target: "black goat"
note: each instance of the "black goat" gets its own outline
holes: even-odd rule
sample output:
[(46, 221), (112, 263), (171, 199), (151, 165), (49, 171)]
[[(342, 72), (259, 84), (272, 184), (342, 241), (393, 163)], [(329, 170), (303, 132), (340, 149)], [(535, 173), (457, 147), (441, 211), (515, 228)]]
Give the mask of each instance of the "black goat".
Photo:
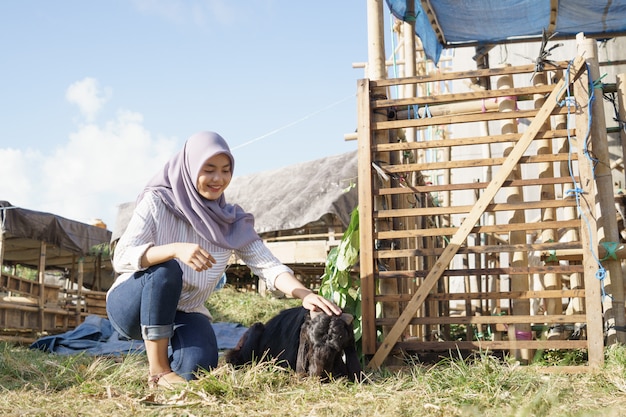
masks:
[(352, 324), (353, 317), (345, 313), (340, 316), (330, 316), (322, 312), (312, 312), (302, 307), (283, 310), (265, 324), (261, 323), (254, 323), (243, 336), (235, 348), (226, 352), (225, 357), (227, 363), (239, 366), (258, 360), (276, 359), (279, 365), (293, 369), (300, 375), (316, 376), (322, 379), (346, 377), (351, 381), (360, 381), (362, 370), (357, 354)]

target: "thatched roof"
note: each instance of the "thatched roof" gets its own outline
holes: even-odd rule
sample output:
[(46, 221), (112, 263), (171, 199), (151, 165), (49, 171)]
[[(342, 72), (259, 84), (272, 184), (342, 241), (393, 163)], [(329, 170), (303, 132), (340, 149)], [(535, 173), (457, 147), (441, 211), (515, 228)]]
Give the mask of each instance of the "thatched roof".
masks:
[(226, 192), (227, 202), (239, 204), (243, 209), (255, 215), (255, 228), (258, 233), (297, 229), (314, 222), (331, 222), (328, 216), (335, 216), (345, 227), (349, 223), (351, 211), (356, 207), (358, 201), (356, 185), (357, 177), (357, 153), (355, 151), (293, 165), (278, 169), (234, 178)]
[[(229, 203), (235, 203), (255, 216), (255, 228), (258, 233), (298, 229), (308, 224), (317, 222), (333, 224), (337, 218), (345, 227), (349, 223), (351, 211), (357, 206), (357, 153), (353, 152), (337, 155), (254, 174), (234, 177), (226, 192), (226, 198)], [(126, 228), (135, 204), (131, 202), (120, 205), (111, 240), (117, 240)]]

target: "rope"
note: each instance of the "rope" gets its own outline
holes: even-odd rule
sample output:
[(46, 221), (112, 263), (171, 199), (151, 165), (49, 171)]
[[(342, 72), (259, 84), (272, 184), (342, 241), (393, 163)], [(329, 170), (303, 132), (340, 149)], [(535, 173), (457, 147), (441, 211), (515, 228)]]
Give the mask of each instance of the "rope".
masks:
[[(597, 80), (592, 80), (589, 65), (586, 63), (586, 69), (588, 76), (589, 97), (587, 104), (588, 113), (587, 130), (583, 144), (582, 153), (590, 160), (592, 167), (592, 175), (595, 180), (595, 168), (598, 162), (590, 153), (588, 147), (591, 135), (592, 119), (592, 106), (595, 99), (595, 89), (600, 85), (601, 78)], [(572, 139), (568, 129), (567, 135), (569, 147), (568, 167), (574, 188), (566, 191), (566, 195), (573, 195), (576, 201), (576, 205), (579, 215), (584, 222), (588, 230), (588, 236), (592, 236), (591, 229), (591, 224), (581, 208), (581, 197), (584, 191), (580, 185), (576, 181), (573, 171), (573, 165), (571, 156), (572, 148)], [(601, 288), (602, 300), (607, 296), (605, 289), (606, 270), (601, 262), (607, 258), (600, 260), (594, 250), (592, 242), (589, 242), (589, 250), (593, 257), (598, 267), (595, 276), (601, 283)], [(566, 80), (563, 89), (566, 89), (566, 95), (565, 99), (557, 103), (561, 106), (567, 106), (567, 121), (571, 120), (571, 108), (572, 98), (570, 88), (570, 72), (573, 61), (569, 61), (565, 74)]]
[(352, 94), (326, 106), (307, 115), (303, 117), (271, 131), (265, 134), (253, 139), (236, 146), (231, 147), (231, 151), (241, 148), (268, 137), (279, 132), (295, 125), (320, 113), (338, 105), (355, 96)]
[(617, 253), (616, 253), (619, 248), (621, 248), (619, 242), (602, 242), (601, 244), (605, 249), (607, 253), (608, 254), (599, 261), (603, 261), (608, 259), (611, 259), (618, 260)]

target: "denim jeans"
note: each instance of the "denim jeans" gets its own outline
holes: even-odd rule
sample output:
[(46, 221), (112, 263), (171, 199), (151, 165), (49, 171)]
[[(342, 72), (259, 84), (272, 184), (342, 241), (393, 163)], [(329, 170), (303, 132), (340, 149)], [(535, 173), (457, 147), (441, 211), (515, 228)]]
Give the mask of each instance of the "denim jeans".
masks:
[(171, 353), (169, 357), (172, 370), (181, 376), (189, 380), (194, 378), (197, 371), (201, 369), (208, 370), (217, 366), (218, 358), (217, 340), (209, 318), (202, 313), (188, 313), (176, 310), (182, 287), (182, 270), (176, 261), (170, 260), (158, 265), (154, 265), (144, 271), (137, 272), (110, 292), (107, 299), (107, 313), (112, 326), (122, 335), (130, 339), (145, 340), (170, 339)]

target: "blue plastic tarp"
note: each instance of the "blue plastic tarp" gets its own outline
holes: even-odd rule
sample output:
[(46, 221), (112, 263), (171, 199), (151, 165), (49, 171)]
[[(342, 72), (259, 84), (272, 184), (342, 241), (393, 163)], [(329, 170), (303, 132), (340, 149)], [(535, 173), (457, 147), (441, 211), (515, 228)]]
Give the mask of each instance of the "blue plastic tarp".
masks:
[[(91, 315), (86, 317), (84, 322), (72, 330), (61, 334), (47, 336), (39, 339), (30, 345), (30, 349), (37, 349), (62, 355), (66, 355), (82, 353), (93, 356), (114, 356), (135, 353), (143, 353), (145, 349), (142, 341), (124, 339), (111, 325), (109, 320), (99, 316)], [(220, 350), (233, 349), (248, 328), (237, 323), (218, 322), (212, 324)]]
[[(415, 18), (415, 32), (422, 42), (425, 53), (429, 59), (437, 62), (444, 47), (460, 46), (465, 43), (478, 43), (491, 44), (517, 38), (529, 38), (539, 39), (544, 30), (549, 29), (551, 11), (550, 0), (430, 0), (430, 4), (443, 34), (445, 45), (439, 40), (419, 0), (386, 0), (391, 13), (397, 18), (407, 22)], [(608, 39), (613, 34), (626, 33), (626, 0), (562, 0), (558, 2), (556, 25), (554, 31), (561, 36), (574, 37), (579, 31), (591, 36), (605, 35)], [(406, 6), (407, 1), (415, 1), (415, 15), (409, 17)]]

